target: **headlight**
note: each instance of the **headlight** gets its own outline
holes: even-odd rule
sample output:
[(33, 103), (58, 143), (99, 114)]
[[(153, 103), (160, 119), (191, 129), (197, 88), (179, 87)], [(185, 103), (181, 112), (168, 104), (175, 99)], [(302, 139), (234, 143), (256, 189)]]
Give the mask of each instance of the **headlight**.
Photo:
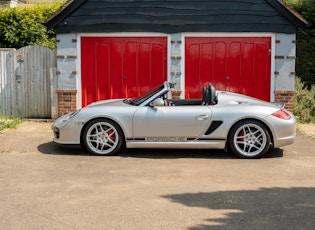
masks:
[(80, 112), (80, 109), (69, 113), (65, 115), (64, 116), (62, 119), (63, 122), (65, 122), (69, 120), (74, 117), (74, 116)]

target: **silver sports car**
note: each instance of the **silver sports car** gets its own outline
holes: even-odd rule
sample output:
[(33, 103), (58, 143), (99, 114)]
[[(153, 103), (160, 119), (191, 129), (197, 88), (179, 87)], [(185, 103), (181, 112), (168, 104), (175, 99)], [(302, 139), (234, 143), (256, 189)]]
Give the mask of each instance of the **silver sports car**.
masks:
[(138, 98), (106, 100), (90, 104), (86, 107), (67, 114), (57, 119), (52, 125), (54, 136), (54, 142), (61, 144), (79, 144), (90, 153), (96, 155), (111, 155), (116, 153), (123, 145), (127, 148), (171, 148), (222, 149), (230, 151), (240, 158), (259, 158), (268, 151), (270, 147), (279, 147), (292, 144), (295, 138), (296, 124), (296, 119), (290, 112), (285, 110), (281, 104), (270, 103), (239, 94), (221, 91), (216, 91), (212, 83), (203, 88), (202, 99), (187, 99), (175, 100), (169, 99), (172, 83), (165, 82)]

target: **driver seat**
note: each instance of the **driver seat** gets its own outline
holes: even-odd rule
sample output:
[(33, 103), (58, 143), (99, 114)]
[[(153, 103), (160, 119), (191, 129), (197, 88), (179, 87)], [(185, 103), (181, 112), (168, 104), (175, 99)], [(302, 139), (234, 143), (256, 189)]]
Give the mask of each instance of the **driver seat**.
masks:
[(218, 95), (217, 95), (215, 87), (210, 83), (209, 82), (208, 86), (210, 97), (210, 102), (208, 102), (212, 105), (214, 105), (218, 103)]
[(202, 97), (202, 101), (201, 104), (204, 105), (209, 105), (211, 102), (211, 95), (210, 91), (207, 87), (203, 87)]

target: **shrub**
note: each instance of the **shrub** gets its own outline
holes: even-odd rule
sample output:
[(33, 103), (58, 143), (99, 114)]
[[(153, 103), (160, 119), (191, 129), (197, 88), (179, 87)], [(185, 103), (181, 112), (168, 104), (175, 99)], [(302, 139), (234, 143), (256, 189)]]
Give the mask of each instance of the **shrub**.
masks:
[(306, 123), (315, 122), (315, 85), (311, 86), (310, 90), (308, 90), (306, 86), (302, 82), (300, 78), (296, 77), (295, 81), (295, 85), (294, 106), (294, 113), (300, 123)]
[(56, 36), (54, 31), (47, 31), (47, 29), (43, 23), (61, 6), (64, 1), (55, 3), (35, 4), (24, 6), (19, 6), (12, 8), (0, 8), (0, 48), (15, 48), (17, 49), (29, 45), (39, 45), (48, 47), (54, 49), (56, 46)]

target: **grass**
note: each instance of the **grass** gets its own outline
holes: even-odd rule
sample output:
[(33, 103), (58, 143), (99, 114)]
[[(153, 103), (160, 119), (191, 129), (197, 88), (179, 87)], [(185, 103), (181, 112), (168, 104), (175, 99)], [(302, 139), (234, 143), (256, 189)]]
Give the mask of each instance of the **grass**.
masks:
[(8, 128), (16, 128), (18, 124), (19, 124), (24, 121), (23, 120), (23, 119), (19, 117), (11, 117), (0, 115), (0, 131)]

